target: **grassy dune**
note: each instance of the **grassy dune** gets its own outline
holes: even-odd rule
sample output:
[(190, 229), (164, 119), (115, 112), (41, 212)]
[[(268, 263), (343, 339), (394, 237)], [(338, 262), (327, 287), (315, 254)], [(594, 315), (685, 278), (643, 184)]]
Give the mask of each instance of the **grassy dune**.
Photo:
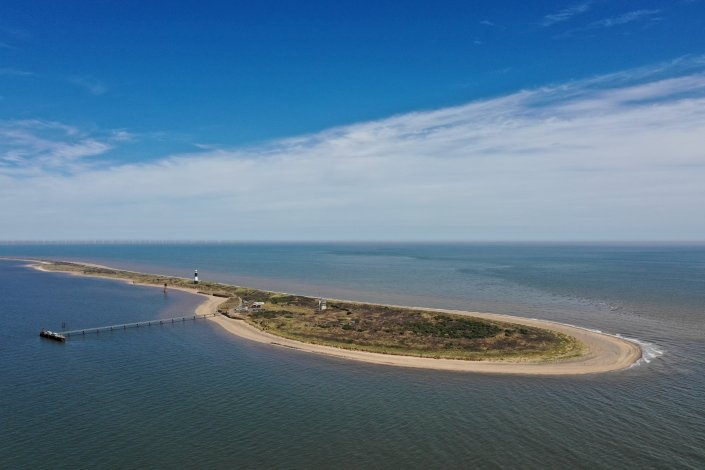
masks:
[[(579, 356), (585, 349), (575, 338), (550, 330), (509, 323), (485, 320), (465, 315), (346, 301), (328, 301), (328, 310), (317, 312), (317, 298), (271, 292), (202, 280), (196, 287), (189, 279), (132, 272), (65, 262), (48, 262), (43, 268), (54, 271), (73, 272), (92, 276), (118, 278), (139, 283), (174, 287), (195, 288), (204, 293), (224, 296), (223, 303), (218, 307), (222, 314), (243, 320), (260, 329), (279, 336), (299, 341), (341, 348), (400, 355), (472, 360), (554, 361)], [(265, 302), (263, 309), (246, 312), (236, 310), (238, 306), (252, 302)]]

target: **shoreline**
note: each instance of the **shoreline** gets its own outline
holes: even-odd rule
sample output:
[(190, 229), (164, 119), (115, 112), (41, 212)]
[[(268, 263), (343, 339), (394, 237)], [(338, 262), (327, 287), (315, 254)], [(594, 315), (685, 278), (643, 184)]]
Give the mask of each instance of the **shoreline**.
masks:
[[(432, 312), (450, 313), (488, 320), (508, 322), (557, 332), (574, 337), (587, 348), (587, 352), (579, 357), (550, 362), (540, 362), (501, 360), (497, 361), (489, 360), (475, 361), (459, 359), (447, 359), (387, 354), (340, 348), (292, 340), (263, 331), (240, 319), (234, 319), (221, 315), (208, 318), (229, 333), (240, 338), (272, 346), (298, 350), (304, 352), (372, 364), (422, 369), (474, 373), (550, 376), (580, 375), (612, 372), (630, 368), (642, 358), (642, 348), (633, 341), (589, 329), (547, 320), (531, 319), (501, 314), (443, 309), (388, 305), (392, 307), (410, 308)], [(169, 286), (169, 288), (201, 296), (206, 299), (196, 308), (196, 314), (215, 313), (225, 300), (221, 297), (198, 293), (197, 289)], [(94, 276), (84, 273), (46, 270), (41, 266), (48, 261), (12, 258), (30, 263), (28, 267), (44, 272), (56, 272), (125, 282), (129, 284), (159, 288), (161, 286), (145, 283), (139, 283), (122, 278), (107, 276)], [(87, 266), (114, 269), (105, 266), (80, 263)]]

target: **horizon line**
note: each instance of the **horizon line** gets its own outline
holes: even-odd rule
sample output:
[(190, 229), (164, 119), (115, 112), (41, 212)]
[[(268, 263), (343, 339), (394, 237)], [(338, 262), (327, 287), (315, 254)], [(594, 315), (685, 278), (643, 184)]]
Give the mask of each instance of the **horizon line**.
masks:
[(705, 240), (677, 240), (655, 239), (636, 240), (618, 239), (586, 240), (575, 239), (571, 240), (524, 240), (520, 239), (506, 240), (389, 240), (382, 239), (378, 240), (371, 239), (359, 240), (332, 239), (320, 240), (313, 239), (309, 240), (251, 240), (223, 239), (219, 240), (197, 239), (98, 239), (92, 240), (70, 239), (63, 240), (59, 239), (49, 239), (45, 240), (0, 240), (0, 245), (101, 245), (134, 244), (154, 245), (165, 244), (191, 244), (198, 245), (213, 244), (301, 244), (403, 244), (705, 244)]

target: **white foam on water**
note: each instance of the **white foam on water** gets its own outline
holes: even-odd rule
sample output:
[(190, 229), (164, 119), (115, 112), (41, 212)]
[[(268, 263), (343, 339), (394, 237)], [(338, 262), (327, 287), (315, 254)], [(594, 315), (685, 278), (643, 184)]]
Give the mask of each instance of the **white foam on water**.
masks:
[(565, 325), (584, 330), (615, 337), (635, 343), (640, 347), (642, 354), (641, 358), (629, 367), (630, 368), (644, 364), (649, 364), (652, 360), (664, 355), (665, 351), (660, 347), (654, 344), (634, 338), (624, 336), (618, 333), (616, 334), (606, 333), (601, 330), (579, 326), (572, 324), (564, 323)]
[(632, 365), (632, 367), (637, 366), (642, 364), (646, 364), (650, 363), (654, 359), (663, 356), (665, 351), (661, 348), (655, 344), (633, 338), (625, 337), (619, 334), (615, 334), (614, 336), (633, 342), (639, 345), (641, 349), (642, 353), (642, 357), (637, 362)]

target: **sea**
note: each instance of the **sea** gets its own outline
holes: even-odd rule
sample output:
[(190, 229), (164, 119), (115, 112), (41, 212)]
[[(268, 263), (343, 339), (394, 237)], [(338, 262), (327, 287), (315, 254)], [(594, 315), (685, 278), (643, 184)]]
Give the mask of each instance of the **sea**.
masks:
[(201, 278), (291, 293), (387, 303), (492, 312), (558, 321), (633, 339), (641, 345), (644, 359), (629, 369), (613, 373), (568, 377), (510, 376), (436, 371), (367, 364), (255, 343), (230, 335), (207, 320), (73, 337), (63, 344), (38, 337), (40, 329), (74, 329), (191, 314), (202, 299), (189, 294), (101, 279), (39, 272), (20, 259), (0, 260), (0, 469), (163, 468), (404, 469), (505, 468), (705, 468), (705, 245), (701, 244), (285, 243), (160, 243), (0, 244), (0, 256), (42, 258), (97, 263), (125, 269), (190, 277), (197, 268)]

